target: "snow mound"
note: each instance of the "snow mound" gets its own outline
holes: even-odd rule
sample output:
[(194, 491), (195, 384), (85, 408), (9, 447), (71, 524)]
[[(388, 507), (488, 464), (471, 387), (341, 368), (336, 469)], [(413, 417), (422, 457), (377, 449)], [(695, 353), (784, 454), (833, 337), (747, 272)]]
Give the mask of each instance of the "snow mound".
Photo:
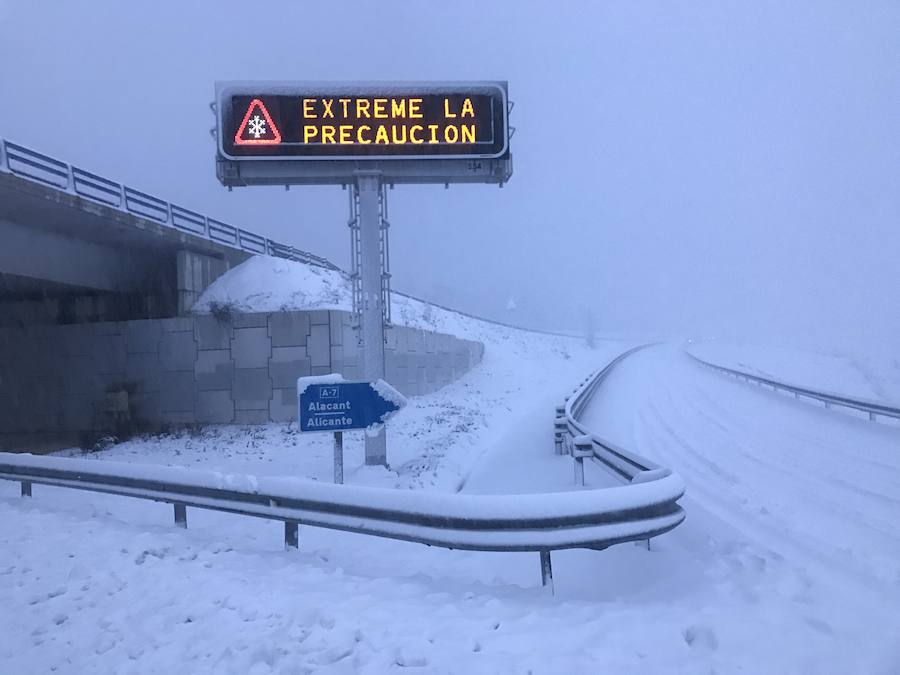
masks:
[(254, 256), (224, 274), (205, 290), (193, 307), (195, 313), (209, 313), (219, 307), (226, 307), (242, 313), (300, 310), (337, 310), (350, 311), (352, 307), (352, 297), (349, 279), (341, 272), (270, 256)]
[[(265, 313), (282, 311), (327, 310), (352, 311), (352, 288), (349, 276), (340, 271), (326, 269), (300, 262), (258, 254), (227, 272), (206, 289), (192, 308), (195, 313), (212, 313), (221, 308), (241, 313)], [(530, 332), (483, 320), (437, 306), (397, 292), (391, 292), (391, 321), (396, 325), (453, 335), (457, 337), (485, 342), (498, 339), (507, 340), (512, 334), (529, 334)]]

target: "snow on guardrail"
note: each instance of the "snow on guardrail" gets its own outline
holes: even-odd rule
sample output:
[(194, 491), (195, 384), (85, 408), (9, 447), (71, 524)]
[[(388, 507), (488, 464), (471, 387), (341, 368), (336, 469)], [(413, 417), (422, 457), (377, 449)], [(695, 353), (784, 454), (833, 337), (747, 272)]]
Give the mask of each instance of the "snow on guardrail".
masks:
[(877, 421), (881, 418), (888, 418), (900, 420), (900, 408), (873, 401), (849, 397), (834, 393), (815, 390), (757, 375), (742, 370), (725, 367), (702, 359), (684, 349), (686, 355), (700, 364), (718, 372), (749, 382), (770, 387), (776, 391), (782, 391), (793, 394), (797, 398), (805, 398), (819, 401), (827, 408), (835, 406), (853, 409), (867, 414), (870, 421)]

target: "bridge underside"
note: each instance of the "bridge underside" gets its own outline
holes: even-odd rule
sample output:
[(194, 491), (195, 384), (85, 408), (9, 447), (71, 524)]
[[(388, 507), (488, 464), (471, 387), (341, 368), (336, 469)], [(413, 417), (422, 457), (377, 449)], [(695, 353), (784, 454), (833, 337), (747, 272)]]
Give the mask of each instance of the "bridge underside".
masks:
[(0, 177), (0, 326), (33, 323), (68, 323), (165, 317), (186, 313), (201, 292), (224, 271), (248, 258), (249, 254), (91, 200), (5, 172)]

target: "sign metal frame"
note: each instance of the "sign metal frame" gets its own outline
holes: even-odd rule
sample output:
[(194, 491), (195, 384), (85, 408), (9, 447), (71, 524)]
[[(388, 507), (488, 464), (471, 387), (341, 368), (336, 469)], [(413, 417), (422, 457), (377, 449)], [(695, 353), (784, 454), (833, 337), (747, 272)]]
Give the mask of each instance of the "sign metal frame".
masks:
[[(216, 119), (217, 177), (225, 187), (260, 185), (352, 185), (360, 172), (377, 172), (385, 184), (463, 184), (482, 183), (503, 185), (512, 176), (513, 168), (509, 141), (510, 137), (508, 87), (506, 81), (410, 82), (366, 82), (362, 83), (305, 81), (291, 82), (235, 82), (216, 82)], [(457, 93), (491, 93), (501, 105), (495, 113), (500, 115), (499, 132), (504, 139), (500, 152), (456, 154), (377, 155), (293, 156), (260, 154), (236, 155), (227, 153), (224, 140), (228, 134), (234, 136), (235, 113), (230, 102), (233, 96), (260, 98), (268, 96), (407, 96)], [(254, 145), (260, 149), (274, 147), (269, 143)], [(239, 110), (236, 117), (243, 115), (245, 111)]]

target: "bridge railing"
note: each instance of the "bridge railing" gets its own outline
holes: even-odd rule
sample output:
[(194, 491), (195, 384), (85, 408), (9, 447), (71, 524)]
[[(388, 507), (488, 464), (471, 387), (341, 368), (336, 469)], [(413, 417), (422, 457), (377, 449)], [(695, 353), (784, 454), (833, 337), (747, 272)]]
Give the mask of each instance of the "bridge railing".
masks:
[(4, 139), (0, 139), (0, 171), (4, 171), (131, 214), (213, 242), (239, 249), (252, 254), (267, 254), (335, 270), (340, 269), (324, 258), (288, 245), (282, 244), (257, 234), (222, 222), (72, 165)]
[(721, 373), (747, 382), (769, 387), (774, 391), (780, 391), (792, 394), (798, 399), (805, 398), (820, 402), (827, 408), (834, 406), (856, 410), (867, 414), (870, 421), (877, 421), (881, 418), (888, 418), (900, 420), (900, 408), (873, 401), (849, 397), (834, 393), (819, 391), (749, 373), (745, 371), (726, 367), (701, 359), (687, 351), (684, 351), (690, 358), (704, 366)]

